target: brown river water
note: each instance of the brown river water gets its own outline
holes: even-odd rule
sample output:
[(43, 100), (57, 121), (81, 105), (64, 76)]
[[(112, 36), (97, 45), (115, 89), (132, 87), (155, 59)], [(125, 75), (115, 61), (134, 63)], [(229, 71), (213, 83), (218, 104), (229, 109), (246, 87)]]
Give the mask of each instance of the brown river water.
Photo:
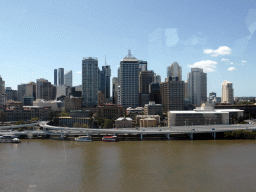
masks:
[(47, 140), (33, 139), (35, 140), (22, 139), (21, 144), (0, 143), (0, 191), (26, 191), (30, 192), (35, 191), (122, 191), (230, 191), (256, 191), (256, 140), (181, 140), (159, 141), (122, 141), (114, 143), (108, 143), (100, 141), (86, 142)]

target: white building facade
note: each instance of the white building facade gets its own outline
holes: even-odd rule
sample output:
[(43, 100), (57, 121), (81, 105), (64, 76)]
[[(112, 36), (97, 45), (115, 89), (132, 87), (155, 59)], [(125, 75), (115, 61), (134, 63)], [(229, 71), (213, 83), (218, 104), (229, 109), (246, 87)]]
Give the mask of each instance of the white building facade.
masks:
[(233, 84), (231, 82), (224, 80), (224, 82), (222, 84), (222, 93), (221, 102), (224, 103), (230, 103), (232, 105), (234, 104), (233, 89)]

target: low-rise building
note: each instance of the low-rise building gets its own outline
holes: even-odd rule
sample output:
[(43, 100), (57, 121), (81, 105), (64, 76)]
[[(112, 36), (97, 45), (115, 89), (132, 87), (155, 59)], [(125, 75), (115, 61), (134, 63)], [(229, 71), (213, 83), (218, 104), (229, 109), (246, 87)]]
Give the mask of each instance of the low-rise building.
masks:
[(122, 117), (118, 118), (115, 122), (115, 127), (118, 128), (131, 128), (133, 127), (133, 123), (131, 118), (129, 117)]
[(94, 124), (94, 119), (92, 119), (88, 117), (59, 117), (59, 118), (55, 118), (55, 123), (57, 119), (58, 119), (59, 123), (60, 126), (69, 127), (74, 127), (74, 124), (77, 123), (81, 125), (85, 125), (84, 124), (88, 125), (88, 128), (89, 126)]
[(140, 119), (140, 127), (156, 127), (157, 125), (157, 120), (154, 118), (146, 118), (144, 119)]
[(124, 115), (125, 114), (125, 110), (123, 106), (119, 105), (117, 105), (109, 103), (109, 104), (98, 105), (96, 110), (97, 116), (97, 117), (111, 119), (116, 119)]
[(38, 99), (35, 101), (33, 101), (33, 106), (37, 106), (50, 108), (54, 111), (59, 111), (64, 109), (64, 103), (62, 101), (52, 100), (47, 101), (42, 99)]
[(143, 114), (144, 113), (143, 108), (144, 107), (140, 107), (132, 108), (130, 107), (126, 109), (126, 113), (127, 115), (132, 114)]
[(160, 124), (160, 116), (158, 115), (137, 115), (136, 118), (136, 124), (139, 124), (141, 119), (152, 118), (156, 119), (157, 125)]
[(232, 118), (235, 116), (238, 118), (242, 116), (244, 111), (243, 110), (235, 109), (224, 109), (226, 110), (220, 109), (218, 110), (214, 109), (214, 108), (213, 104), (207, 102), (207, 103), (202, 104), (202, 106), (197, 108), (192, 111), (169, 111), (168, 114), (168, 126), (185, 126), (202, 125), (225, 124), (229, 124), (230, 122), (231, 116)]
[(82, 98), (80, 97), (72, 97), (68, 98), (66, 97), (64, 101), (64, 107), (65, 111), (76, 110), (81, 110), (82, 102)]
[(5, 114), (6, 112), (6, 121), (17, 121), (22, 120), (26, 121), (31, 119), (32, 118), (38, 117), (40, 119), (47, 119), (50, 112), (52, 112), (51, 108), (48, 108), (36, 106), (24, 106), (22, 107), (7, 107), (4, 111)]
[(163, 114), (163, 105), (161, 104), (155, 104), (155, 101), (150, 101), (148, 105), (147, 103), (144, 107), (144, 113), (147, 115), (159, 115)]

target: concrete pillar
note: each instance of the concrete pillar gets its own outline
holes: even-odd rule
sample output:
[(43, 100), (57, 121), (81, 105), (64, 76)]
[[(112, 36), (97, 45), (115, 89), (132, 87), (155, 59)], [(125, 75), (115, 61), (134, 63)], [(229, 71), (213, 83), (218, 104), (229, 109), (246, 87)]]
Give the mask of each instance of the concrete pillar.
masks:
[(143, 137), (142, 132), (140, 135), (140, 138), (142, 141)]
[(167, 139), (170, 140), (170, 135), (168, 134), (166, 134)]
[(193, 133), (190, 133), (190, 139), (193, 140)]
[(214, 132), (213, 135), (214, 135), (214, 139), (216, 139), (216, 132)]
[(61, 137), (64, 137), (63, 130), (61, 130)]

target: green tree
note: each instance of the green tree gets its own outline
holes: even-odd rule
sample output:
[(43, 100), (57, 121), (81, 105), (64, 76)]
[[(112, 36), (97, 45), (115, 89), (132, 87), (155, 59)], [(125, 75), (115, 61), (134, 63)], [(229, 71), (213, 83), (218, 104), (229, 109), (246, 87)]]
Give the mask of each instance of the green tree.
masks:
[(0, 113), (1, 117), (1, 121), (3, 125), (4, 121), (5, 123), (7, 119), (7, 114), (2, 112)]
[(61, 117), (65, 117), (69, 116), (69, 113), (67, 111), (63, 111), (58, 115)]
[(22, 120), (20, 120), (14, 124), (18, 125), (21, 125), (26, 123), (21, 119)]
[(113, 128), (113, 126), (114, 120), (112, 119), (105, 119), (104, 124), (103, 128), (104, 127), (105, 128)]

